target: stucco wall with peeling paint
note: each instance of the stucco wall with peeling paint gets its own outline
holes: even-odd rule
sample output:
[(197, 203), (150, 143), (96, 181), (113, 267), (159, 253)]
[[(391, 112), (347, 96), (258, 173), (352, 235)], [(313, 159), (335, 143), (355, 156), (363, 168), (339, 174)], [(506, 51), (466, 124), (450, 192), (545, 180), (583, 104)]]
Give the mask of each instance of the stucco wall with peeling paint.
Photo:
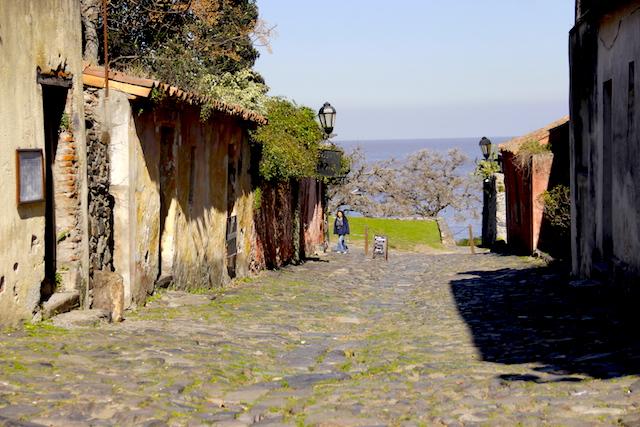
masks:
[[(16, 200), (16, 148), (44, 148), (44, 121), (41, 86), (37, 82), (37, 70), (47, 73), (60, 70), (72, 77), (70, 106), (67, 110), (70, 128), (73, 132), (78, 170), (83, 171), (86, 156), (84, 140), (84, 114), (83, 109), (80, 8), (78, 0), (2, 0), (0, 7), (0, 73), (5, 84), (0, 85), (0, 162), (0, 206), (4, 207), (0, 220), (0, 324), (8, 324), (31, 318), (38, 308), (41, 286), (44, 276), (44, 248), (45, 204), (41, 203), (18, 207)], [(80, 287), (86, 278), (87, 251), (83, 241), (79, 243), (78, 271)], [(85, 211), (86, 191), (85, 175), (80, 172), (77, 183), (80, 199)], [(86, 217), (79, 218), (80, 240), (86, 231)]]
[[(572, 250), (573, 270), (576, 275), (585, 276), (620, 273), (637, 278), (640, 274), (640, 190), (638, 185), (640, 149), (638, 138), (640, 134), (640, 107), (638, 103), (640, 84), (640, 39), (637, 32), (640, 27), (640, 0), (611, 2), (595, 1), (584, 3), (578, 20), (571, 34), (571, 153), (572, 221)], [(603, 13), (606, 2), (607, 14)]]

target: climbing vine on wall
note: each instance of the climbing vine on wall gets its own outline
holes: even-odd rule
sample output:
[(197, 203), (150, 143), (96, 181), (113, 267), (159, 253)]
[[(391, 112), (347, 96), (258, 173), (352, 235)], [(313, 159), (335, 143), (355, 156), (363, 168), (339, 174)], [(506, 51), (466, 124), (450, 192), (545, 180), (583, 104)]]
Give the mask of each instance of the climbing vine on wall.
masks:
[(550, 223), (553, 226), (565, 231), (569, 230), (571, 223), (571, 214), (570, 210), (571, 206), (570, 193), (570, 188), (565, 185), (556, 185), (550, 190), (543, 192), (540, 197), (540, 201), (544, 207), (544, 215)]
[(259, 167), (260, 176), (267, 181), (285, 181), (291, 179), (316, 176), (316, 172), (320, 143), (323, 139), (323, 135), (315, 119), (315, 112), (307, 107), (298, 105), (294, 102), (283, 98), (269, 98), (265, 104), (266, 110), (269, 123), (252, 132), (252, 142), (260, 145), (262, 156)]

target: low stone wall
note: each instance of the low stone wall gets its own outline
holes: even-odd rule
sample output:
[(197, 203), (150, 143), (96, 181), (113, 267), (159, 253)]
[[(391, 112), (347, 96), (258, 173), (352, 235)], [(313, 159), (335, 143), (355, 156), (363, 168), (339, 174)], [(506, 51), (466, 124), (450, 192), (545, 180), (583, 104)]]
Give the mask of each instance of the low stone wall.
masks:
[(94, 89), (85, 89), (85, 110), (87, 138), (87, 164), (88, 186), (89, 232), (90, 270), (95, 271), (113, 271), (113, 214), (114, 200), (109, 191), (110, 177), (109, 133), (102, 129), (102, 119), (98, 116), (103, 113), (99, 103), (98, 91)]
[(437, 217), (436, 220), (439, 229), (441, 241), (444, 247), (451, 248), (456, 247), (456, 243), (453, 235), (450, 230), (450, 229), (444, 217)]
[(506, 202), (505, 179), (504, 174), (496, 173), (483, 182), (483, 213), (482, 236), (482, 244), (486, 247), (491, 247), (497, 242), (502, 241), (507, 242), (507, 225)]

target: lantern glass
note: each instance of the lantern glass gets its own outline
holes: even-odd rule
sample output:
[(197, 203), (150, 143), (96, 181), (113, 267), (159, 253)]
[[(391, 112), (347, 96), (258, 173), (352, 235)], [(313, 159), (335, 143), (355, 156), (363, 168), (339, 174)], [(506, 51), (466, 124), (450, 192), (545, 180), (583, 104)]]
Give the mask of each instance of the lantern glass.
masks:
[(492, 152), (492, 145), (491, 141), (487, 138), (483, 137), (480, 142), (479, 145), (485, 160), (488, 160)]
[(326, 134), (330, 134), (333, 130), (335, 122), (336, 111), (334, 107), (332, 107), (327, 101), (319, 111), (318, 116), (320, 123)]

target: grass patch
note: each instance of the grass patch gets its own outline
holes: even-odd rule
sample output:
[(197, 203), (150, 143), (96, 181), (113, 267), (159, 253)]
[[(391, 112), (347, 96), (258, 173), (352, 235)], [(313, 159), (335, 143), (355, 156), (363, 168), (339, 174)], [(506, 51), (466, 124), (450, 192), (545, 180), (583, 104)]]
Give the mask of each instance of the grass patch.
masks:
[[(369, 244), (371, 250), (374, 235), (383, 235), (387, 236), (390, 248), (395, 249), (409, 251), (416, 251), (425, 246), (436, 249), (441, 249), (443, 248), (440, 238), (440, 233), (436, 220), (404, 220), (380, 218), (350, 217), (349, 221), (351, 233), (347, 238), (348, 242), (363, 244), (364, 240), (364, 230), (367, 225), (369, 232)], [(337, 236), (332, 235), (332, 245), (337, 241)], [(336, 218), (331, 218), (331, 226)]]
[(55, 326), (50, 323), (45, 321), (46, 322), (33, 323), (25, 322), (23, 326), (26, 333), (29, 337), (42, 337), (46, 338), (56, 336), (64, 335), (68, 333), (68, 330)]
[[(462, 238), (464, 239), (460, 239), (456, 242), (457, 246), (467, 247), (470, 246), (470, 240), (467, 238)], [(478, 247), (482, 246), (482, 238), (480, 237), (474, 237), (473, 242), (474, 242), (474, 246)]]

